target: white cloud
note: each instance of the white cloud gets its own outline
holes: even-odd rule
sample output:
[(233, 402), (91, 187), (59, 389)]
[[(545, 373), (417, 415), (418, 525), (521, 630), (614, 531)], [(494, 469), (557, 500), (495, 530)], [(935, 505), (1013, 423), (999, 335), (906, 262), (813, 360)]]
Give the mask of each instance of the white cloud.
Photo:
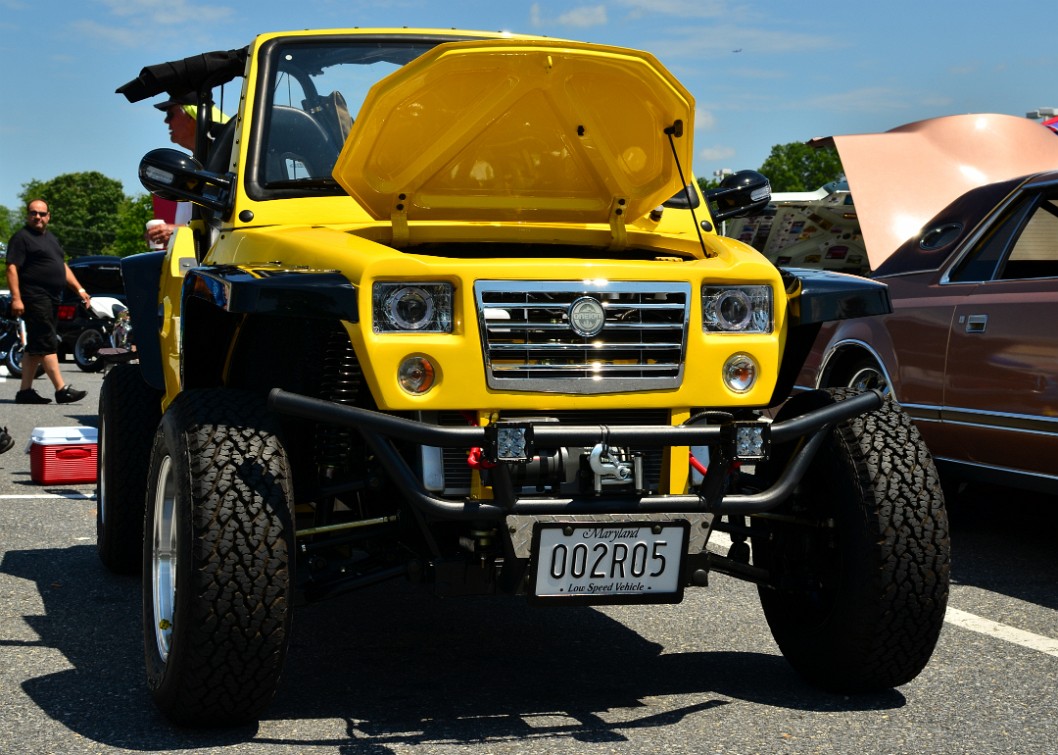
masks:
[(734, 11), (722, 0), (618, 0), (618, 5), (629, 9), (629, 14), (633, 19), (648, 15), (665, 15), (683, 18), (729, 18)]
[(718, 146), (707, 147), (699, 150), (698, 157), (705, 161), (714, 162), (722, 161), (735, 156), (736, 149), (726, 146), (716, 145)]
[(797, 109), (803, 109), (841, 113), (880, 113), (906, 109), (914, 105), (913, 98), (907, 90), (884, 87), (867, 87), (811, 97), (797, 102)]
[(142, 45), (146, 42), (143, 30), (126, 26), (121, 26), (109, 23), (104, 24), (88, 20), (73, 21), (72, 26), (79, 34), (97, 41), (103, 42), (109, 46), (115, 46), (125, 48), (134, 48)]
[(710, 130), (714, 128), (716, 124), (716, 118), (712, 111), (696, 108), (695, 113), (695, 130), (698, 131)]
[(583, 6), (569, 10), (554, 17), (544, 17), (540, 3), (533, 3), (530, 8), (530, 22), (533, 27), (540, 27), (557, 26), (583, 28), (602, 26), (607, 23), (606, 6), (601, 4), (588, 6)]
[(845, 39), (823, 33), (806, 33), (785, 29), (772, 29), (761, 25), (726, 23), (704, 25), (697, 23), (659, 26), (655, 24), (651, 39), (644, 39), (636, 46), (661, 53), (666, 60), (693, 60), (700, 64), (703, 59), (726, 58), (728, 63), (736, 63), (748, 69), (760, 69), (769, 67), (772, 59), (784, 61), (780, 65), (789, 66), (789, 61), (802, 59), (812, 53), (831, 53), (848, 47), (850, 43)]
[(80, 34), (103, 44), (131, 48), (157, 46), (162, 40), (169, 42), (176, 38), (186, 35), (188, 30), (226, 22), (234, 16), (234, 9), (218, 4), (198, 3), (187, 0), (95, 0), (94, 4), (105, 7), (102, 20), (76, 19), (70, 25)]

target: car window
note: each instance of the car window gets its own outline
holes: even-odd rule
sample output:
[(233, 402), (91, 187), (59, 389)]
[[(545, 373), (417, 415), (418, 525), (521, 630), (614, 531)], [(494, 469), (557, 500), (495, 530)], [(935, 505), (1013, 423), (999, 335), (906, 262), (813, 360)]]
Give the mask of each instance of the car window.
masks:
[(1008, 259), (999, 277), (1003, 279), (1018, 279), (1052, 277), (1058, 276), (1058, 198), (1044, 198), (1035, 208), (1013, 245)]
[(957, 266), (949, 277), (952, 282), (979, 282), (993, 280), (1013, 240), (1018, 234), (1026, 219), (1033, 212), (1039, 195), (1031, 194), (1024, 197), (987, 228), (983, 236)]
[(265, 53), (267, 73), (264, 77), (255, 116), (254, 183), (263, 196), (296, 196), (330, 191), (342, 193), (331, 177), (332, 169), (355, 117), (371, 86), (392, 72), (444, 40), (421, 38), (385, 42), (371, 39), (352, 41), (347, 39), (313, 40), (275, 43)]

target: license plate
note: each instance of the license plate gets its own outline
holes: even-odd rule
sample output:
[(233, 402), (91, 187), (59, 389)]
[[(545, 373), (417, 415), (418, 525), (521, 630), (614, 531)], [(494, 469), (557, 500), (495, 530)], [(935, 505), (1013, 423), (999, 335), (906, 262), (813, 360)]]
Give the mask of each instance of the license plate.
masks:
[(538, 524), (534, 534), (533, 551), (533, 596), (569, 602), (618, 603), (679, 602), (682, 598), (683, 559), (686, 549), (688, 526), (686, 522), (646, 523)]

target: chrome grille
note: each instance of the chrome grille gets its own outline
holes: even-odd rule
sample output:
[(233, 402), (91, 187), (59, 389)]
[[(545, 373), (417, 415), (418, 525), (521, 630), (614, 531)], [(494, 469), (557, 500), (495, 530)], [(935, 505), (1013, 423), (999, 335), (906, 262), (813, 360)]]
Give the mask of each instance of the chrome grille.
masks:
[[(479, 325), (482, 335), (488, 385), (501, 390), (585, 393), (591, 394), (676, 388), (681, 384), (689, 314), (690, 284), (659, 282), (574, 282), (478, 281), (475, 286)], [(604, 318), (601, 331), (591, 336), (578, 335), (570, 320), (570, 307), (586, 296), (600, 303)]]

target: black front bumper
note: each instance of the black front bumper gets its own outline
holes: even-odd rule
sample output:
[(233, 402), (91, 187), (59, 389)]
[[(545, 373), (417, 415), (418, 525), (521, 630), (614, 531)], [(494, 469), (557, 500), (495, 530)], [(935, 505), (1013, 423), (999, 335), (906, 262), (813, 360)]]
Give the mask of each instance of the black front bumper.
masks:
[[(426, 516), (435, 519), (475, 521), (498, 521), (509, 515), (541, 515), (672, 513), (755, 514), (776, 508), (792, 494), (833, 425), (879, 408), (885, 397), (873, 390), (823, 407), (791, 419), (770, 424), (767, 431), (773, 444), (798, 443), (782, 471), (768, 488), (756, 493), (640, 495), (625, 492), (561, 497), (520, 496), (512, 492), (505, 494), (503, 485), (494, 485), (494, 499), (451, 500), (437, 497), (426, 490), (393, 443), (396, 439), (422, 445), (445, 448), (487, 447), (489, 439), (484, 427), (443, 427), (273, 389), (269, 396), (269, 407), (279, 413), (328, 424), (354, 428), (360, 432), (402, 495)], [(708, 446), (725, 451), (725, 458), (736, 458), (723, 447), (730, 443), (730, 428), (720, 425), (644, 426), (566, 425), (545, 422), (532, 427), (537, 447), (588, 446), (601, 443), (649, 448), (680, 446)], [(502, 471), (505, 461), (496, 467)]]

